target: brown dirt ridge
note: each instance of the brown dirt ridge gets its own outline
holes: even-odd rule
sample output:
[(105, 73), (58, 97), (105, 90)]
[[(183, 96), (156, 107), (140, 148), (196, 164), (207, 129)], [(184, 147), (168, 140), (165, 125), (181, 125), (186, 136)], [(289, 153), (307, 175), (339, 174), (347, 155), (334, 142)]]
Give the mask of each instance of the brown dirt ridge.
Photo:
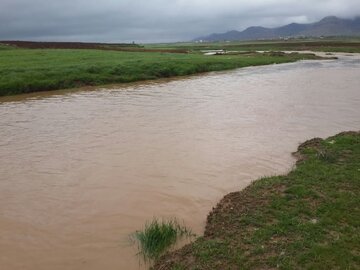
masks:
[(176, 53), (188, 53), (188, 50), (178, 49), (146, 49), (141, 46), (137, 44), (125, 43), (97, 43), (75, 42), (46, 42), (24, 41), (0, 41), (0, 45), (1, 44), (13, 46), (18, 48), (31, 49), (86, 49), (109, 50), (116, 51), (139, 52), (153, 52)]

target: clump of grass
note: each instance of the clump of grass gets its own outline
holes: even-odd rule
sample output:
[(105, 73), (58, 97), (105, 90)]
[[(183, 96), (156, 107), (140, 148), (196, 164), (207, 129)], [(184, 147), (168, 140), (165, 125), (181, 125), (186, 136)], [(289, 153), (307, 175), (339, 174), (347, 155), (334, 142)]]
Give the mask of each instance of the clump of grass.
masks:
[(145, 262), (153, 261), (157, 259), (168, 250), (173, 246), (174, 246), (178, 239), (185, 237), (190, 237), (195, 235), (189, 229), (179, 223), (176, 219), (168, 220), (161, 220), (155, 219), (150, 222), (146, 222), (144, 229), (141, 231), (136, 231), (131, 237), (138, 245), (139, 253), (143, 258)]

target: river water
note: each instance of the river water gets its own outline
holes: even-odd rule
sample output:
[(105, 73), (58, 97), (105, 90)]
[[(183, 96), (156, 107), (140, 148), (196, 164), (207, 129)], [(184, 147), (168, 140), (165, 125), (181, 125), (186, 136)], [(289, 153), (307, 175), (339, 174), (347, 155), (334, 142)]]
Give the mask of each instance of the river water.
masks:
[(154, 217), (176, 217), (198, 234), (203, 231), (207, 214), (221, 197), (229, 192), (241, 189), (258, 177), (285, 173), (292, 168), (294, 161), (290, 154), (300, 142), (316, 136), (324, 137), (346, 130), (360, 130), (360, 56), (341, 54), (339, 60), (309, 61), (288, 64), (246, 68), (232, 71), (214, 73), (169, 81), (151, 82), (77, 91), (67, 91), (0, 98), (0, 268), (5, 270), (92, 269), (139, 269), (139, 259), (135, 256), (137, 249), (129, 244), (128, 235)]

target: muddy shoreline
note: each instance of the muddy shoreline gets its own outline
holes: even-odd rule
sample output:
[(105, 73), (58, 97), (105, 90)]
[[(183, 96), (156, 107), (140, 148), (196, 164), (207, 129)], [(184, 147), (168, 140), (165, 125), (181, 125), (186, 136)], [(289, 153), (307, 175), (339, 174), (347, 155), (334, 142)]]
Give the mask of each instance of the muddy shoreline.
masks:
[[(157, 269), (161, 270), (174, 269), (238, 269), (235, 263), (224, 254), (217, 255), (222, 252), (227, 253), (231, 253), (233, 249), (241, 248), (245, 251), (243, 257), (249, 257), (247, 262), (251, 267), (244, 266), (244, 269), (272, 269), (268, 262), (270, 257), (274, 257), (276, 247), (280, 241), (289, 243), (294, 240), (290, 235), (292, 234), (291, 229), (284, 232), (282, 237), (275, 233), (268, 244), (273, 250), (268, 253), (261, 254), (253, 253), (253, 244), (247, 241), (249, 234), (254, 234), (262, 225), (252, 222), (244, 225), (240, 218), (259, 212), (273, 203), (273, 197), (283, 198), (287, 196), (290, 184), (286, 180), (305, 162), (312, 157), (308, 152), (315, 152), (317, 156), (320, 160), (326, 151), (324, 145), (327, 144), (334, 144), (339, 138), (346, 137), (360, 138), (360, 131), (349, 131), (347, 132), (342, 132), (326, 139), (316, 138), (308, 140), (298, 146), (297, 151), (291, 154), (297, 158), (296, 167), (286, 175), (267, 178), (261, 178), (253, 182), (243, 190), (230, 193), (224, 196), (208, 215), (205, 228), (204, 235), (200, 237), (193, 243), (188, 244), (181, 249), (168, 253), (161, 257), (151, 269)], [(205, 249), (201, 246), (203, 242), (215, 244), (209, 248), (215, 251), (213, 255), (210, 250), (208, 256), (218, 256), (217, 261), (213, 264), (204, 264), (201, 257)], [(341, 150), (340, 154), (339, 163), (344, 163), (353, 151), (350, 146), (349, 149)], [(233, 243), (228, 239), (236, 235), (242, 236)], [(265, 221), (271, 224), (277, 223), (275, 219)], [(310, 220), (315, 224), (319, 222), (317, 218)], [(229, 250), (222, 249), (222, 245), (228, 245)], [(286, 253), (282, 250), (279, 256), (283, 256)], [(264, 245), (259, 246), (263, 249), (267, 249)], [(312, 204), (319, 204), (316, 202), (311, 202)]]

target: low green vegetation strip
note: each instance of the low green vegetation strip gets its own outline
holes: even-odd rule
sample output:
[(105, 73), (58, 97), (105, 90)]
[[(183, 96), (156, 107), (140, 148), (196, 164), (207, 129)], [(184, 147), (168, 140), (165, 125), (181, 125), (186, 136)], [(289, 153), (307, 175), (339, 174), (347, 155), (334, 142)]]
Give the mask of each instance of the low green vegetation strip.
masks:
[(173, 253), (169, 253), (158, 260), (153, 269), (319, 269), (360, 269), (360, 132), (346, 132), (324, 140), (318, 138), (308, 141), (300, 146), (296, 155), (299, 159), (296, 169), (284, 176), (264, 178), (256, 181), (243, 191), (231, 193), (224, 197), (209, 215), (204, 235), (191, 244)]
[(314, 40), (307, 39), (301, 40), (292, 40), (286, 41), (282, 40), (272, 41), (239, 41), (223, 42), (185, 43), (163, 44), (154, 44), (146, 45), (146, 47), (150, 48), (165, 49), (163, 48), (182, 49), (186, 49), (194, 52), (204, 50), (210, 50), (221, 49), (231, 51), (308, 51), (331, 52), (337, 52), (360, 53), (360, 40), (357, 38), (351, 39), (347, 39)]
[(122, 83), (194, 74), (203, 72), (225, 70), (249, 66), (291, 62), (301, 59), (316, 59), (316, 56), (309, 54), (296, 54), (286, 55), (269, 53), (265, 54), (254, 53), (246, 55), (229, 55), (207, 56), (196, 54), (182, 54), (151, 52), (128, 52), (93, 50), (59, 49), (2, 49), (0, 53), (0, 96), (51, 90), (72, 88), (90, 85), (100, 85), (114, 83)]

